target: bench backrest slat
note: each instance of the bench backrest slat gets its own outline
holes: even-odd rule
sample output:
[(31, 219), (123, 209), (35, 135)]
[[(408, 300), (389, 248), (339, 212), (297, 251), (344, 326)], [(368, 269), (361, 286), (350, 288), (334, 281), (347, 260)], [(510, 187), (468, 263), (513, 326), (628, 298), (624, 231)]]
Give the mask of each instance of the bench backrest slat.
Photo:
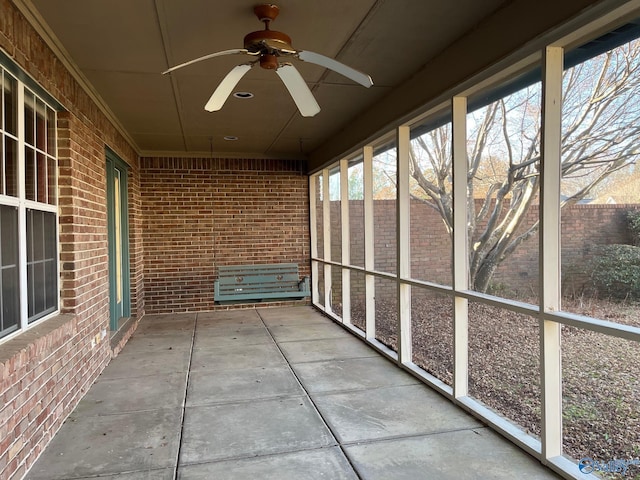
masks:
[(298, 270), (298, 265), (294, 263), (288, 264), (231, 265), (218, 267), (218, 279), (216, 283), (216, 294), (221, 298), (271, 298), (281, 298), (290, 293), (295, 296), (308, 295), (307, 289), (301, 289), (301, 283)]
[(217, 269), (220, 277), (227, 276), (249, 274), (253, 275), (268, 274), (292, 273), (297, 274), (298, 272), (298, 265), (294, 263), (287, 264), (269, 264), (247, 265), (235, 265), (221, 266)]
[(299, 280), (298, 275), (292, 274), (288, 274), (284, 275), (280, 274), (255, 276), (248, 274), (244, 274), (240, 275), (236, 275), (228, 277), (219, 277), (220, 286), (225, 285), (242, 284), (247, 285), (251, 284), (282, 283), (292, 282), (296, 284)]

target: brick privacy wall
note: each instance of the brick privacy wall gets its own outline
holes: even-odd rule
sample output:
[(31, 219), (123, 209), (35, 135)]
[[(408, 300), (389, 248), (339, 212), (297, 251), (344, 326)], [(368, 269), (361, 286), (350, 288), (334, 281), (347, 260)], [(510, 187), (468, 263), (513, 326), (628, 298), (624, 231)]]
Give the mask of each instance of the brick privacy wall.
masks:
[[(638, 209), (639, 205), (576, 205), (562, 210), (562, 237), (563, 294), (579, 293), (588, 288), (589, 278), (586, 267), (593, 256), (595, 246), (618, 243), (630, 243), (631, 239), (625, 223), (625, 212), (631, 209)], [(451, 241), (439, 214), (424, 203), (413, 200), (411, 204), (411, 270), (413, 278), (451, 286)], [(508, 289), (511, 293), (526, 295), (537, 294), (539, 270), (538, 259), (538, 238), (537, 233), (525, 242), (497, 268), (491, 283), (500, 290)], [(374, 200), (375, 247), (375, 269), (389, 273), (395, 273), (396, 252), (395, 245), (396, 225), (395, 200)], [(349, 200), (351, 264), (359, 266), (364, 266), (364, 226), (363, 201)], [(341, 246), (341, 207), (339, 201), (331, 201), (331, 258), (339, 262)], [(334, 302), (340, 302), (341, 288), (341, 274), (339, 268), (332, 268), (332, 297)], [(535, 205), (530, 208), (523, 228), (530, 226), (539, 218), (539, 207)], [(351, 280), (352, 296), (363, 296), (364, 284)], [(323, 233), (318, 222), (318, 241), (322, 243)], [(322, 203), (318, 202), (317, 215), (322, 216)]]
[[(62, 103), (67, 111), (59, 114), (58, 125), (61, 299), (61, 310), (63, 314), (37, 324), (26, 332), (0, 344), (0, 479), (21, 479), (111, 358), (108, 338), (102, 338), (101, 333), (108, 325), (107, 229), (105, 187), (105, 145), (109, 145), (131, 168), (129, 180), (132, 269), (132, 309), (136, 315), (144, 314), (144, 298), (142, 288), (142, 247), (137, 154), (102, 113), (9, 0), (0, 0), (0, 47), (45, 89)], [(98, 341), (93, 348), (91, 340)]]
[(147, 313), (161, 313), (214, 309), (214, 284), (218, 266), (234, 264), (298, 263), (301, 275), (310, 275), (307, 177), (299, 174), (299, 165), (296, 161), (272, 160), (193, 158), (141, 158), (141, 195), (144, 224), (143, 235), (145, 263), (145, 307)]

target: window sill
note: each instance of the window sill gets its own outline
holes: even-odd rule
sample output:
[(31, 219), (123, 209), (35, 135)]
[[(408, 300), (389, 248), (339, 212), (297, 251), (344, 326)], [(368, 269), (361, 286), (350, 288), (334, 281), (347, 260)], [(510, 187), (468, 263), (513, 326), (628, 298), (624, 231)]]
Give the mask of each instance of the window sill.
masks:
[[(0, 344), (0, 364), (4, 364), (22, 352), (36, 345), (39, 341), (58, 329), (66, 325), (72, 325), (76, 315), (68, 314), (55, 315), (48, 319), (41, 321), (36, 325), (20, 333), (6, 341)], [(67, 334), (71, 337), (73, 330), (73, 326)], [(47, 342), (47, 346), (52, 346), (53, 341)], [(66, 332), (61, 332), (63, 337), (67, 336)]]

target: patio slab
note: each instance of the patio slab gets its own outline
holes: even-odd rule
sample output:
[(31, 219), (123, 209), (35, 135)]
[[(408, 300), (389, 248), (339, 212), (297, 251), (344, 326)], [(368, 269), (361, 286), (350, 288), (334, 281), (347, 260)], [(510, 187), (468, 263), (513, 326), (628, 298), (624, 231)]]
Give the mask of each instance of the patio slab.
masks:
[(151, 331), (156, 334), (170, 334), (181, 331), (193, 331), (196, 319), (196, 313), (190, 313), (188, 314), (165, 314), (145, 316), (139, 324), (136, 330), (137, 333), (142, 334)]
[(100, 377), (101, 379), (129, 378), (153, 375), (164, 375), (172, 373), (180, 373), (187, 372), (191, 354), (190, 350), (176, 349), (164, 349), (160, 351), (142, 351), (138, 353), (135, 349), (126, 349), (126, 345), (125, 348), (104, 370)]
[(197, 317), (198, 325), (206, 325), (207, 323), (211, 323), (215, 324), (229, 322), (234, 322), (238, 324), (245, 324), (262, 325), (262, 321), (259, 315), (255, 309), (241, 309), (237, 310), (219, 310), (207, 312), (198, 312)]
[(177, 456), (181, 423), (181, 409), (177, 408), (103, 416), (87, 416), (72, 414), (61, 428), (38, 461), (34, 465), (27, 478), (31, 480), (57, 480), (103, 474), (113, 474), (125, 472), (134, 472), (173, 467)]
[(210, 348), (194, 348), (191, 367), (192, 371), (211, 370), (242, 369), (260, 367), (272, 367), (285, 366), (286, 362), (275, 344), (265, 344), (243, 345), (228, 344)]
[(175, 313), (153, 314), (145, 315), (141, 322), (141, 325), (153, 324), (157, 326), (164, 324), (170, 324), (191, 323), (195, 322), (198, 314), (195, 312), (188, 312), (184, 313)]
[(190, 376), (187, 402), (188, 406), (206, 405), (256, 399), (261, 399), (292, 396), (300, 396), (304, 393), (295, 377), (288, 367), (255, 367), (257, 368), (238, 369), (215, 371), (204, 371), (192, 372)]
[(476, 428), (482, 425), (478, 421), (424, 385), (404, 386), (370, 389), (347, 393), (331, 394), (321, 394), (313, 396), (316, 405), (341, 443), (346, 443), (394, 437), (404, 435), (416, 435), (462, 429)]
[(360, 358), (291, 364), (294, 370), (303, 384), (310, 393), (322, 393), (348, 391), (382, 387), (419, 384), (419, 380), (398, 368), (386, 359), (379, 357), (370, 357), (366, 358)]
[(166, 408), (178, 408), (182, 406), (187, 380), (185, 373), (169, 373), (164, 375), (148, 375), (135, 378), (135, 385), (122, 381), (122, 378), (106, 378), (100, 377), (74, 410), (74, 416), (99, 415), (105, 415)]
[(280, 480), (357, 480), (358, 478), (353, 469), (338, 447), (332, 447), (306, 451), (224, 461), (195, 465), (180, 466), (178, 473), (178, 480), (237, 480), (241, 479)]
[(181, 350), (186, 351), (190, 350), (193, 340), (193, 330), (186, 330), (179, 332), (174, 332), (170, 334), (164, 333), (153, 333), (153, 330), (147, 330), (147, 333), (140, 332), (136, 331), (124, 347), (121, 353), (126, 353), (133, 352), (137, 353), (158, 352), (169, 350)]
[(296, 306), (298, 307), (274, 308), (261, 309), (257, 311), (262, 320), (267, 327), (289, 325), (297, 325), (313, 323), (320, 323), (329, 324), (333, 322), (314, 309), (307, 306)]
[(154, 316), (153, 324), (136, 333), (120, 355), (113, 360), (61, 428), (26, 478), (40, 480), (105, 478), (112, 480), (170, 480), (176, 471), (179, 479), (333, 479), (342, 480), (444, 478), (555, 478), (551, 471), (404, 371), (358, 339), (309, 307), (284, 308)]
[(194, 344), (195, 348), (213, 348), (225, 345), (251, 345), (263, 343), (273, 343), (273, 339), (267, 330), (262, 326), (236, 326), (199, 327)]
[(288, 361), (293, 364), (294, 363), (343, 359), (353, 358), (376, 357), (380, 355), (358, 339), (352, 337), (349, 333), (345, 332), (343, 338), (311, 340), (306, 341), (284, 342), (280, 343), (280, 347)]
[(339, 338), (344, 337), (344, 328), (332, 323), (316, 323), (293, 325), (282, 325), (269, 327), (269, 330), (275, 339), (279, 342), (297, 341), (302, 340), (322, 339)]
[(112, 475), (101, 475), (98, 477), (93, 476), (89, 477), (74, 478), (73, 480), (152, 480), (173, 480), (175, 477), (175, 468), (167, 468), (165, 469), (149, 469), (141, 471), (119, 473)]
[(498, 480), (511, 480), (515, 478), (534, 480), (548, 480), (561, 478), (549, 470), (542, 468), (539, 463), (487, 428), (472, 429), (411, 438), (397, 439), (345, 447), (346, 453), (363, 480), (387, 480), (391, 478), (395, 480), (435, 479), (442, 480), (476, 480), (482, 478)]
[(201, 463), (233, 458), (249, 457), (324, 447), (337, 444), (308, 398), (302, 397), (294, 397), (212, 406), (186, 408), (183, 435), (183, 443), (180, 453), (180, 464)]

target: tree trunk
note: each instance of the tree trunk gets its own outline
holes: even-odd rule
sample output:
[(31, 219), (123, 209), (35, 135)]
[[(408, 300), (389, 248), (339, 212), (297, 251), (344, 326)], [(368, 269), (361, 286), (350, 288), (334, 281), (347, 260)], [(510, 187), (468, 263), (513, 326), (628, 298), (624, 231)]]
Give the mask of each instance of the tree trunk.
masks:
[(472, 289), (478, 292), (486, 293), (496, 269), (499, 264), (489, 257), (485, 257), (475, 275), (471, 280), (471, 285)]

